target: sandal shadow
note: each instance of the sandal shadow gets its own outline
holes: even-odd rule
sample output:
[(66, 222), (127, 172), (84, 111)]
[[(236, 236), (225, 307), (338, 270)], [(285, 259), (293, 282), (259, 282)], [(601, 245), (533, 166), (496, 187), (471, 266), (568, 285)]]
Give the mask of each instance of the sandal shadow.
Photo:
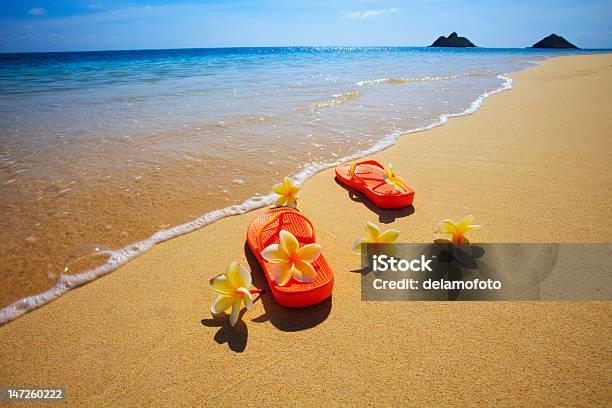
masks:
[(335, 182), (347, 191), (349, 199), (362, 204), (366, 206), (369, 210), (378, 215), (378, 219), (380, 223), (388, 224), (394, 222), (396, 219), (406, 217), (411, 215), (416, 211), (413, 205), (396, 209), (383, 209), (378, 207), (373, 203), (362, 193), (349, 187), (341, 182), (336, 178), (334, 178)]

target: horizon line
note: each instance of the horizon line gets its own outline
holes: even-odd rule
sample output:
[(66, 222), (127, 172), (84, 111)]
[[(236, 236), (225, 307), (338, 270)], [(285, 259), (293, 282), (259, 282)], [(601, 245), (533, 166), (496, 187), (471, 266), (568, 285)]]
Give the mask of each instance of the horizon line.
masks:
[(79, 50), (45, 51), (0, 51), (0, 55), (5, 54), (30, 54), (53, 53), (81, 53), (104, 52), (137, 51), (157, 51), (180, 50), (211, 49), (236, 49), (259, 48), (424, 48), (447, 49), (504, 49), (508, 50), (521, 49), (548, 50), (554, 50), (558, 51), (569, 50), (584, 50), (588, 51), (607, 50), (612, 50), (612, 48), (579, 48), (575, 49), (565, 48), (533, 48), (532, 46), (522, 47), (484, 47), (480, 46), (470, 47), (437, 47), (418, 45), (420, 46), (410, 45), (371, 45), (367, 46), (363, 45), (360, 46), (352, 45), (285, 45), (281, 46), (275, 45), (259, 45), (255, 46), (225, 46), (203, 47), (189, 47), (163, 48), (103, 49)]

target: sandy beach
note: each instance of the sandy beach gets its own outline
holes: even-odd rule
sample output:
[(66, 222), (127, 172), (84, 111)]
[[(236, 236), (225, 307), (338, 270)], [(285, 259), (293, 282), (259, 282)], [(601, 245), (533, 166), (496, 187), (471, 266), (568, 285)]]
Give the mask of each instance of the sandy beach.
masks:
[(401, 230), (401, 242), (431, 242), (439, 220), (473, 214), (482, 228), (471, 235), (474, 242), (611, 242), (612, 218), (612, 144), (612, 54), (552, 58), (533, 68), (513, 74), (514, 89), (491, 96), (476, 114), (451, 119), (448, 124), (428, 131), (403, 136), (396, 145), (369, 158), (392, 164), (416, 191), (414, 210), (381, 211), (334, 182), (333, 169), (319, 173), (307, 182), (300, 193), (299, 208), (313, 220), (326, 258), (336, 275), (332, 299), (314, 307), (300, 310), (283, 309), (266, 293), (232, 330), (225, 319), (213, 319), (208, 309), (215, 296), (208, 286), (208, 278), (224, 272), (229, 262), (238, 261), (251, 268), (255, 287), (265, 287), (265, 279), (245, 244), (246, 225), (263, 210), (224, 219), (198, 231), (163, 243), (111, 274), (75, 290), (45, 306), (0, 327), (0, 383), (4, 386), (65, 387), (69, 406), (187, 406), (280, 405), (421, 406), (608, 406), (612, 405), (610, 343), (612, 308), (608, 302), (361, 302), (360, 295), (360, 258), (349, 250), (367, 220)]

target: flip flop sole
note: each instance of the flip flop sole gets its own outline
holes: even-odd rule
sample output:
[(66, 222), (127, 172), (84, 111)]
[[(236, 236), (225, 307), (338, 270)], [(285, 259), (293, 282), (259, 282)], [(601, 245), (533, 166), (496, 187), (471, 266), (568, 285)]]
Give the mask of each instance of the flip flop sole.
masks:
[(322, 253), (312, 264), (317, 273), (315, 280), (310, 283), (302, 283), (292, 279), (284, 286), (277, 285), (271, 271), (271, 264), (261, 256), (261, 251), (269, 245), (279, 243), (279, 235), (281, 228), (291, 232), (298, 240), (302, 246), (311, 243), (315, 243), (315, 234), (314, 229), (306, 217), (294, 209), (285, 207), (271, 209), (260, 215), (252, 221), (247, 230), (247, 242), (252, 252), (258, 260), (261, 266), (275, 300), (282, 306), (290, 308), (298, 308), (310, 306), (322, 302), (332, 294), (334, 279), (333, 273)]
[[(408, 188), (406, 192), (399, 192), (392, 187), (386, 184), (384, 180), (384, 174), (379, 166), (368, 164), (358, 164), (359, 176), (366, 183), (360, 183), (353, 178), (350, 173), (350, 164), (337, 166), (335, 170), (336, 178), (342, 183), (349, 187), (362, 193), (379, 208), (388, 209), (395, 209), (412, 205), (414, 197), (414, 190)], [(381, 192), (375, 191), (374, 188), (382, 188)]]

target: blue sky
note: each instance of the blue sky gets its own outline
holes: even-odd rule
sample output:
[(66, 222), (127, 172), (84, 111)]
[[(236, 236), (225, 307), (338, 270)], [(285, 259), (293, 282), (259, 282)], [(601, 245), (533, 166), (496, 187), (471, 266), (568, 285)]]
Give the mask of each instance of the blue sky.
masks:
[(582, 48), (612, 48), (612, 0), (588, 1), (568, 0), (530, 1), (394, 0), (347, 1), (343, 0), (309, 0), (299, 1), (279, 0), (173, 1), (151, 0), (146, 1), (68, 0), (1, 0), (0, 5), (0, 52), (165, 48), (249, 46), (318, 45), (395, 45), (417, 46), (428, 45), (440, 35), (455, 31), (470, 38), (476, 45), (487, 47), (526, 47), (554, 31)]

